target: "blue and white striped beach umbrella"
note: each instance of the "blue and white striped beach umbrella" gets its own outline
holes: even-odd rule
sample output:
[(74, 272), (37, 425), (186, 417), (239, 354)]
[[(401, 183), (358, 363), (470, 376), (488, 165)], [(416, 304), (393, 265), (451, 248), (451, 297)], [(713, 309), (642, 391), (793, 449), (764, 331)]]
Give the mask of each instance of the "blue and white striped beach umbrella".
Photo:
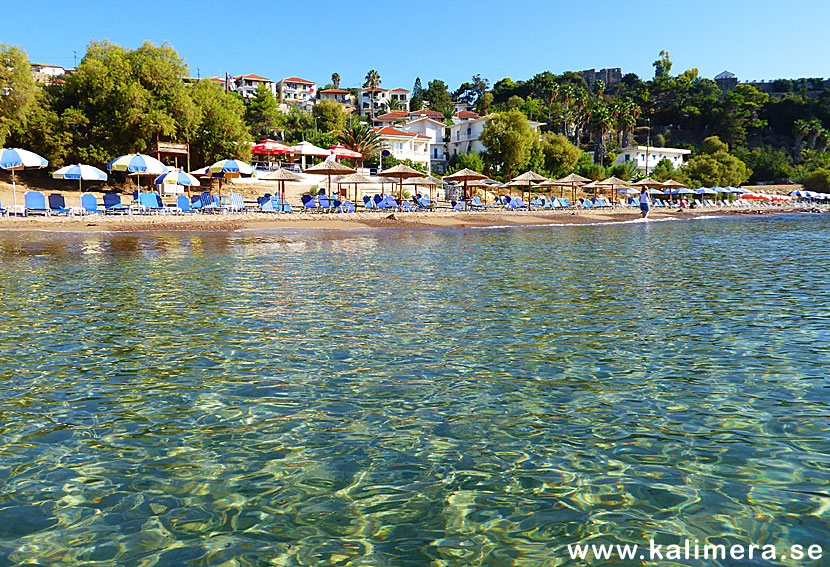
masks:
[(214, 178), (227, 178), (250, 177), (254, 175), (252, 166), (242, 161), (231, 159), (225, 159), (208, 166), (207, 170), (210, 176)]
[(65, 179), (78, 180), (79, 194), (82, 192), (82, 180), (93, 181), (106, 181), (108, 177), (104, 171), (92, 166), (84, 164), (76, 164), (62, 167), (52, 173), (52, 177), (56, 179)]
[(4, 148), (0, 154), (0, 169), (12, 171), (13, 199), (13, 203), (16, 210), (16, 189), (15, 172), (27, 168), (43, 168), (48, 165), (48, 161), (40, 156), (30, 151), (17, 148)]
[(106, 181), (108, 177), (105, 172), (93, 166), (83, 164), (67, 165), (59, 169), (52, 173), (52, 177), (56, 179), (88, 180), (89, 181)]
[(193, 186), (200, 186), (200, 181), (192, 175), (186, 172), (180, 170), (174, 169), (157, 177), (154, 181), (155, 185), (170, 185)]
[(159, 175), (167, 172), (167, 167), (156, 159), (146, 155), (140, 154), (127, 154), (117, 158), (107, 164), (107, 169), (111, 171), (119, 171), (138, 174), (151, 175)]

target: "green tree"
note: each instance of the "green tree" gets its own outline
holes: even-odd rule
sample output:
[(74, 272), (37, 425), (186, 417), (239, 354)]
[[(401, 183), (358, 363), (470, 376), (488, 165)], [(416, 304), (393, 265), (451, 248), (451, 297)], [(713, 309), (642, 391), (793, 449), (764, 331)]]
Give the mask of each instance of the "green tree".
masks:
[(128, 152), (150, 150), (158, 139), (186, 142), (196, 134), (199, 114), (190, 93), (183, 80), (187, 73), (187, 68), (176, 52), (167, 45), (155, 46), (147, 41), (137, 49), (131, 51), (117, 45), (104, 41), (90, 44), (84, 57), (74, 73), (68, 76), (60, 98), (55, 106), (60, 115), (71, 109), (74, 120), (74, 137), (84, 140), (88, 147), (87, 154), (106, 159)]
[(507, 112), (497, 113), (487, 120), (479, 139), (486, 148), (484, 154), (485, 162), (493, 169), (501, 172), (507, 177), (512, 177), (513, 173), (526, 165), (530, 157), (531, 148), (536, 137), (526, 117), (521, 111), (515, 109)]
[(478, 172), (483, 172), (485, 168), (485, 163), (481, 153), (476, 151), (471, 151), (467, 153), (457, 153), (450, 157), (448, 165), (448, 173), (452, 173), (466, 168)]
[(26, 53), (19, 48), (5, 44), (0, 44), (0, 104), (0, 146), (4, 145), (7, 138), (14, 128), (24, 129), (28, 112), (35, 103), (35, 85)]
[(743, 161), (723, 150), (719, 150), (712, 154), (702, 153), (690, 159), (682, 170), (689, 183), (690, 187), (715, 186), (737, 186), (748, 180), (752, 172)]
[(666, 181), (674, 178), (675, 172), (674, 166), (670, 159), (663, 157), (665, 158), (660, 159), (653, 169), (649, 172), (649, 176), (658, 181)]
[(572, 172), (583, 152), (569, 141), (567, 137), (561, 134), (556, 134), (548, 131), (543, 137), (540, 143), (544, 161), (543, 160), (544, 169), (553, 177), (563, 177)]
[(332, 100), (323, 100), (315, 104), (312, 110), (313, 117), (316, 118), (318, 129), (324, 132), (342, 130), (345, 125), (346, 117), (340, 104)]
[(60, 167), (64, 165), (68, 156), (75, 157), (77, 162), (78, 148), (73, 143), (71, 131), (51, 105), (53, 98), (44, 88), (36, 87), (34, 102), (29, 108), (25, 125), (18, 123), (14, 129), (11, 138), (14, 145), (27, 148), (48, 159), (50, 167)]
[(247, 103), (245, 111), (245, 120), (249, 128), (252, 135), (257, 139), (273, 137), (275, 131), (279, 129), (285, 122), (284, 115), (279, 111), (277, 99), (273, 95), (270, 89), (263, 84), (259, 84), (256, 89), (254, 97)]
[(813, 191), (825, 193), (830, 192), (830, 169), (822, 168), (818, 168), (806, 175), (802, 180), (803, 186), (807, 189)]
[(246, 142), (252, 141), (244, 122), (245, 105), (239, 97), (227, 93), (214, 82), (206, 79), (201, 81), (191, 88), (192, 99), (199, 113), (199, 120), (191, 144), (191, 154), (194, 162), (198, 164), (209, 164), (222, 159), (234, 158), (248, 160), (250, 155), (250, 147)]
[(672, 63), (670, 59), (669, 52), (665, 50), (661, 50), (658, 59), (653, 64), (655, 71), (655, 79), (669, 78), (672, 67)]
[(452, 102), (452, 98), (447, 86), (443, 81), (437, 79), (429, 82), (427, 88), (424, 92), (424, 100), (429, 102), (429, 108), (443, 113), (447, 119), (452, 117), (454, 108)]
[(517, 95), (513, 95), (508, 99), (507, 104), (507, 109), (510, 110), (519, 109), (525, 104), (525, 100), (521, 97)]
[(376, 90), (381, 83), (381, 79), (380, 75), (376, 70), (372, 69), (367, 74), (364, 81), (363, 88), (369, 89), (371, 102), (370, 103), (370, 115), (373, 122), (374, 120), (374, 98)]
[(420, 77), (416, 77), (412, 91), (410, 99), (410, 111), (415, 111), (419, 110), (423, 108), (424, 96), (423, 88), (422, 87)]
[(727, 153), (729, 149), (729, 145), (724, 142), (717, 136), (711, 136), (703, 140), (701, 147), (701, 153), (712, 154), (722, 151)]
[(341, 78), (339, 74), (339, 73), (334, 72), (331, 76), (331, 80), (333, 87), (333, 88), (338, 89), (340, 88), (340, 84)]
[(721, 107), (717, 113), (716, 131), (724, 140), (734, 147), (745, 144), (748, 136), (752, 136), (759, 132), (768, 123), (761, 116), (761, 108), (768, 103), (769, 95), (759, 91), (753, 86), (740, 84), (733, 90), (725, 94)]

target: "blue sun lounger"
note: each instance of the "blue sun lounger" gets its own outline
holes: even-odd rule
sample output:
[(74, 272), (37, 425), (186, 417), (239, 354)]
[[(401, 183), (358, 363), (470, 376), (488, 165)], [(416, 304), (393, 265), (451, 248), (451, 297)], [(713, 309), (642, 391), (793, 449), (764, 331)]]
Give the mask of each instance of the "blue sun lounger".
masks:
[(84, 213), (97, 214), (104, 214), (106, 211), (103, 209), (99, 209), (96, 197), (92, 194), (84, 194), (81, 199), (81, 203), (82, 207)]
[(68, 214), (71, 212), (69, 208), (66, 207), (64, 197), (60, 194), (53, 193), (48, 196), (48, 201), (50, 212), (54, 214)]
[(304, 209), (309, 210), (319, 210), (317, 203), (314, 196), (308, 195), (304, 195), (300, 198)]
[(115, 213), (124, 214), (130, 212), (129, 206), (122, 204), (120, 195), (113, 193), (105, 193), (103, 197), (104, 208), (107, 213)]
[(47, 205), (45, 196), (41, 192), (33, 191), (25, 192), (24, 201), (24, 215), (28, 215), (30, 213), (42, 214), (48, 216), (51, 214), (51, 210)]

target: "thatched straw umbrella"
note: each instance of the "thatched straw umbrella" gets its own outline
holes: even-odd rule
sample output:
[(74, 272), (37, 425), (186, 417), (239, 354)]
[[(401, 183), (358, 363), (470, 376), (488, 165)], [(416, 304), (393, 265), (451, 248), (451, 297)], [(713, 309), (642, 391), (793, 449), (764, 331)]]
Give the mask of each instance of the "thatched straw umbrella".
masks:
[(532, 171), (528, 171), (512, 179), (507, 185), (521, 187), (522, 189), (522, 196), (524, 196), (524, 187), (527, 187), (528, 193), (528, 206), (530, 201), (529, 197), (532, 184), (537, 184), (550, 180)]
[(259, 177), (259, 179), (266, 180), (275, 180), (279, 181), (281, 205), (282, 212), (285, 210), (285, 185), (286, 181), (300, 181), (303, 179), (298, 175), (286, 170), (281, 169), (276, 171), (265, 174)]
[[(355, 173), (348, 175), (335, 179), (335, 183), (337, 183), (338, 187), (343, 184), (353, 184), (355, 191), (355, 203), (358, 203), (358, 184), (374, 184), (376, 181), (361, 174)], [(345, 196), (348, 198), (348, 191)]]
[(613, 176), (601, 181), (597, 182), (598, 188), (607, 188), (611, 190), (611, 195), (612, 201), (615, 200), (615, 196), (617, 189), (629, 187), (629, 183), (625, 181), (614, 176)]
[(331, 192), (331, 175), (346, 175), (356, 173), (356, 170), (338, 162), (334, 161), (325, 161), (314, 166), (310, 167), (305, 170), (305, 173), (319, 174), (328, 176), (328, 191)]
[(661, 188), (668, 189), (669, 197), (669, 201), (673, 203), (673, 198), (671, 190), (674, 189), (687, 188), (684, 184), (672, 179), (670, 179), (661, 184)]
[(655, 180), (649, 177), (643, 179), (638, 181), (631, 184), (632, 187), (636, 187), (638, 188), (642, 187), (651, 188), (656, 188), (663, 187), (663, 183)]
[(444, 177), (445, 182), (464, 182), (464, 188), (462, 196), (462, 200), (465, 204), (465, 209), (468, 198), (468, 194), (467, 190), (469, 181), (482, 180), (487, 178), (488, 176), (466, 168)]
[(380, 172), (376, 175), (380, 177), (387, 177), (400, 180), (400, 187), (399, 200), (403, 200), (403, 180), (418, 177), (424, 177), (426, 175), (404, 164), (398, 164), (398, 165)]
[(564, 197), (564, 187), (570, 187), (572, 191), (572, 200), (576, 201), (576, 188), (581, 187), (591, 182), (592, 180), (573, 173), (565, 177), (557, 180), (556, 183), (562, 187), (561, 197)]

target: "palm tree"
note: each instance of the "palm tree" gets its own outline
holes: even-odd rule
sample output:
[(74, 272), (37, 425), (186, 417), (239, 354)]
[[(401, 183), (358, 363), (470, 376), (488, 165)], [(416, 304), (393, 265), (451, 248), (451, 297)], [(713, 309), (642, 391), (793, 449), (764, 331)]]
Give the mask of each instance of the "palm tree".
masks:
[(574, 87), (572, 83), (567, 83), (559, 87), (559, 97), (563, 105), (562, 115), (561, 117), (563, 122), (562, 127), (562, 132), (567, 136), (569, 131), (570, 121), (569, 117), (571, 112), (571, 102), (574, 96)]
[(339, 74), (335, 72), (331, 75), (331, 79), (333, 86), (335, 89), (339, 89), (341, 78)]
[(560, 84), (553, 82), (550, 84), (549, 97), (549, 106), (548, 111), (547, 130), (552, 132), (552, 111), (554, 103), (558, 96), (560, 88)]
[(387, 104), (387, 107), (389, 111), (398, 110), (400, 109), (401, 105), (400, 101), (392, 99), (390, 99)]
[(812, 152), (815, 148), (817, 139), (822, 133), (824, 129), (820, 120), (816, 118), (814, 118), (809, 121), (809, 128), (807, 133), (808, 139), (808, 149)]
[(825, 152), (827, 148), (830, 143), (830, 132), (826, 129), (822, 128), (820, 132), (817, 137), (816, 151), (820, 153)]
[(592, 105), (591, 120), (597, 137), (595, 158), (599, 164), (603, 164), (606, 153), (605, 141), (608, 134), (612, 131), (614, 122), (611, 110), (607, 104), (597, 99)]
[(374, 119), (374, 98), (375, 92), (381, 82), (380, 74), (376, 70), (372, 69), (367, 73), (363, 87), (369, 89), (370, 93), (370, 115), (373, 122)]
[(795, 156), (797, 160), (799, 160), (802, 152), (803, 139), (809, 134), (810, 129), (810, 125), (809, 121), (801, 119), (794, 122), (795, 146)]
[(591, 115), (591, 107), (589, 104), (589, 96), (586, 90), (580, 87), (576, 89), (574, 94), (573, 111), (573, 117), (575, 144), (579, 145), (583, 131)]
[(620, 107), (618, 115), (618, 127), (620, 135), (619, 142), (621, 147), (630, 147), (632, 143), (634, 129), (637, 121), (641, 114), (641, 108), (634, 101), (629, 98), (625, 98), (620, 103)]
[(347, 148), (361, 153), (363, 157), (358, 160), (359, 167), (363, 165), (363, 160), (368, 159), (380, 152), (382, 148), (380, 139), (377, 132), (364, 123), (359, 123), (346, 127), (338, 136), (338, 142)]

